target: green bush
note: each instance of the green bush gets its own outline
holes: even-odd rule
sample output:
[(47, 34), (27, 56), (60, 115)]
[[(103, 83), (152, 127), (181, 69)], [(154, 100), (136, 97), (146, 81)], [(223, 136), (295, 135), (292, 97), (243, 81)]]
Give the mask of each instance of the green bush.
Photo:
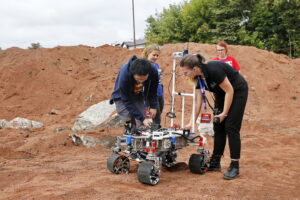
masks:
[(37, 49), (42, 48), (42, 47), (39, 42), (35, 43), (31, 43), (31, 46), (28, 47), (28, 49)]

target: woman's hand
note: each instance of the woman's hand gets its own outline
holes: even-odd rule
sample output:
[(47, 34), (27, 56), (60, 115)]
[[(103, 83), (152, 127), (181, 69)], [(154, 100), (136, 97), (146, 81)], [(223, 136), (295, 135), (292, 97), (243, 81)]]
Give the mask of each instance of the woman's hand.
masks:
[(220, 123), (222, 123), (225, 119), (227, 116), (227, 114), (222, 113), (218, 115), (213, 116), (216, 117), (218, 117), (220, 119)]

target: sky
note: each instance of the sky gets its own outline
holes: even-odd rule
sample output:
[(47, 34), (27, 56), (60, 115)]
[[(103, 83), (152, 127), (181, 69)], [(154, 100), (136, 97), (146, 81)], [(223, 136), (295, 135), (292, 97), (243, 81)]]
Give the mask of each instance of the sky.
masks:
[[(43, 47), (50, 48), (58, 46), (67, 46), (86, 45), (96, 47), (105, 44), (109, 44), (126, 41), (133, 41), (133, 28), (132, 5), (132, 0), (0, 0), (0, 49), (6, 49), (12, 47), (28, 48), (33, 43), (39, 42)], [(157, 12), (161, 13), (164, 8), (168, 8), (170, 4), (177, 4), (182, 3), (182, 0), (134, 0), (135, 16), (135, 25), (136, 39), (143, 39), (146, 26), (146, 19)]]

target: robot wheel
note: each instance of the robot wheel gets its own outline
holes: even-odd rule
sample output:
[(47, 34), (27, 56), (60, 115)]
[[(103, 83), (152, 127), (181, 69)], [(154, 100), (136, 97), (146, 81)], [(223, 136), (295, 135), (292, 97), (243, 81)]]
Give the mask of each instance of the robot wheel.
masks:
[(192, 173), (200, 174), (204, 174), (208, 171), (208, 167), (204, 160), (204, 155), (200, 154), (192, 154), (189, 160), (189, 168)]
[(108, 158), (107, 162), (107, 166), (108, 170), (115, 174), (125, 173), (129, 173), (130, 163), (129, 159), (126, 156), (114, 153)]
[(155, 169), (154, 162), (150, 161), (147, 161), (140, 163), (138, 170), (137, 176), (138, 174), (138, 180), (142, 183), (150, 185), (155, 185), (159, 182), (160, 176), (160, 171)]

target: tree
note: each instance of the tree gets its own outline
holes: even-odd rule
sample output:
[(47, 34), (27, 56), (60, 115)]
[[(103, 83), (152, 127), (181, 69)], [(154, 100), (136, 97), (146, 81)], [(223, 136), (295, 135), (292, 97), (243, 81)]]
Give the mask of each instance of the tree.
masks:
[(251, 17), (249, 28), (253, 32), (257, 32), (259, 40), (263, 43), (264, 49), (272, 50), (277, 53), (283, 53), (292, 57), (300, 57), (300, 23), (299, 25), (300, 17), (300, 1), (296, 0), (260, 0), (256, 5)]
[[(240, 44), (243, 40), (243, 38), (240, 38), (238, 33), (240, 29), (247, 30), (246, 27), (249, 20), (249, 16), (255, 4), (255, 0), (214, 0), (210, 5), (210, 9), (215, 11), (211, 18), (212, 22), (212, 30), (214, 34), (214, 38), (212, 42), (216, 42), (222, 40), (226, 41), (231, 44)], [(245, 33), (248, 34), (248, 32)]]
[(162, 13), (163, 14), (160, 14), (156, 13), (155, 17), (151, 16), (146, 20), (148, 24), (147, 27), (146, 34), (145, 34), (148, 41), (152, 43), (156, 43), (161, 44), (172, 42), (180, 42), (186, 38), (185, 32), (182, 23), (182, 19), (181, 14), (182, 6), (180, 5), (170, 5), (168, 9), (164, 9)]
[(183, 26), (187, 35), (188, 41), (197, 42), (211, 42), (212, 36), (213, 38), (211, 27), (211, 22), (210, 18), (213, 14), (209, 8), (209, 7), (211, 0), (191, 0), (190, 3), (184, 5), (182, 12), (182, 16)]
[(157, 13), (154, 17), (150, 16), (147, 21), (146, 37), (148, 41), (162, 44), (176, 42), (186, 42), (191, 41), (195, 42), (212, 43), (222, 40), (226, 41), (230, 44), (241, 45), (249, 45), (264, 49), (271, 50), (277, 53), (283, 53), (292, 57), (300, 57), (300, 0), (190, 0), (189, 2), (185, 1), (182, 5), (170, 5), (169, 9), (164, 9), (161, 14)]
[(31, 43), (31, 46), (28, 47), (28, 49), (37, 49), (42, 48), (42, 47), (39, 42), (35, 43)]

